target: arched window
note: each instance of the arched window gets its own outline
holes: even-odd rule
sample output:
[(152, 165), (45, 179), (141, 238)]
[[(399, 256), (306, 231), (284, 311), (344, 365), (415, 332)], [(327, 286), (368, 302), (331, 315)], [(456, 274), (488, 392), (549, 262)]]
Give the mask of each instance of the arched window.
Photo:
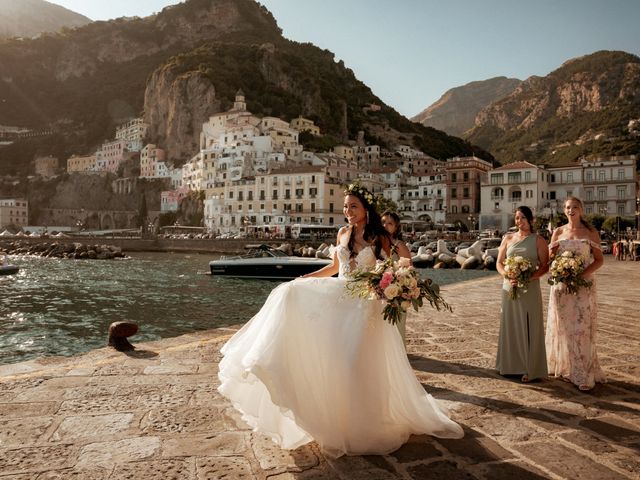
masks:
[(502, 188), (501, 187), (497, 187), (492, 190), (491, 197), (492, 200), (502, 200), (504, 195), (504, 192)]

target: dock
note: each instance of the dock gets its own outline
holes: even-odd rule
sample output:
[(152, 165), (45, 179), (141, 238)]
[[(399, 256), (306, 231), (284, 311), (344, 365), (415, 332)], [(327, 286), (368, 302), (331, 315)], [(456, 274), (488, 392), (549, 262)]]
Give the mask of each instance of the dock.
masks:
[[(409, 315), (407, 327), (408, 357), (425, 390), (448, 406), (453, 419), (465, 428), (464, 439), (448, 440), (416, 435), (397, 451), (384, 456), (325, 457), (313, 442), (294, 451), (282, 451), (267, 438), (248, 429), (228, 401), (217, 392), (217, 368), (221, 347), (239, 327), (210, 330), (137, 345), (135, 351), (122, 353), (106, 347), (73, 357), (44, 358), (16, 364), (0, 365), (0, 480), (54, 479), (101, 480), (128, 479), (161, 480), (247, 479), (300, 480), (456, 479), (481, 480), (575, 479), (588, 480), (640, 479), (640, 262), (618, 261), (609, 256), (597, 274), (598, 304), (598, 355), (609, 381), (585, 393), (556, 378), (526, 384), (500, 376), (494, 369), (498, 333), (501, 283), (498, 275), (443, 287), (441, 292), (454, 309), (453, 313), (425, 309)], [(547, 302), (549, 287), (543, 282), (543, 300)]]

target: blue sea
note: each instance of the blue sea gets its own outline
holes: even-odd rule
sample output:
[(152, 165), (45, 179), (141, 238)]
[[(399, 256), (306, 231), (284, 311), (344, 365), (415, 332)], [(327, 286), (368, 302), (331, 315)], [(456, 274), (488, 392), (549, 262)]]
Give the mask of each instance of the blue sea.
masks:
[[(74, 260), (11, 255), (8, 262), (20, 266), (19, 274), (0, 277), (0, 364), (16, 363), (44, 356), (67, 356), (106, 346), (108, 326), (114, 321), (128, 321), (138, 324), (140, 330), (131, 340), (134, 344), (187, 333), (246, 322), (257, 312), (269, 293), (279, 283), (272, 281), (236, 279), (209, 276), (208, 263), (214, 255), (175, 253), (132, 253), (128, 259), (108, 260)], [(441, 285), (492, 275), (496, 272), (457, 270), (421, 270), (425, 274)]]

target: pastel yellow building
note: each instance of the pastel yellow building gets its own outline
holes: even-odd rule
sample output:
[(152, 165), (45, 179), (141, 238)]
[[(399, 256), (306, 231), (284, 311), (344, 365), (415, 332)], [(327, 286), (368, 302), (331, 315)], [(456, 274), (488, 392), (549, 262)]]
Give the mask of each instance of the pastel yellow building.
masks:
[(70, 157), (67, 161), (67, 173), (82, 172), (91, 172), (96, 170), (96, 156), (94, 153), (93, 155), (79, 156), (75, 156)]

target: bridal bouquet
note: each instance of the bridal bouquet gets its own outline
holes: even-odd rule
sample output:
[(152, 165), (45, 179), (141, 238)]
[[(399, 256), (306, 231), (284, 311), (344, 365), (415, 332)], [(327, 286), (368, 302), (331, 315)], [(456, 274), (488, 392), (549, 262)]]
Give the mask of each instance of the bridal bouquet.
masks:
[(514, 255), (506, 258), (504, 264), (505, 276), (509, 279), (517, 279), (517, 286), (511, 286), (509, 293), (511, 299), (514, 300), (518, 298), (519, 291), (526, 292), (526, 288), (532, 276), (536, 269), (530, 260), (519, 255)]
[(582, 255), (572, 251), (566, 251), (554, 257), (550, 266), (548, 284), (553, 285), (562, 283), (565, 287), (567, 292), (576, 295), (580, 287), (590, 287), (592, 282), (581, 277), (581, 275), (587, 266), (587, 259)]
[(413, 267), (408, 259), (400, 258), (397, 262), (392, 259), (378, 260), (375, 266), (370, 270), (357, 270), (352, 274), (347, 283), (347, 292), (354, 296), (363, 298), (384, 300), (386, 304), (383, 311), (384, 319), (395, 325), (400, 320), (402, 315), (412, 306), (417, 311), (427, 301), (433, 308), (451, 310), (451, 308), (439, 294), (439, 287), (429, 279), (424, 280), (420, 278), (419, 272)]

